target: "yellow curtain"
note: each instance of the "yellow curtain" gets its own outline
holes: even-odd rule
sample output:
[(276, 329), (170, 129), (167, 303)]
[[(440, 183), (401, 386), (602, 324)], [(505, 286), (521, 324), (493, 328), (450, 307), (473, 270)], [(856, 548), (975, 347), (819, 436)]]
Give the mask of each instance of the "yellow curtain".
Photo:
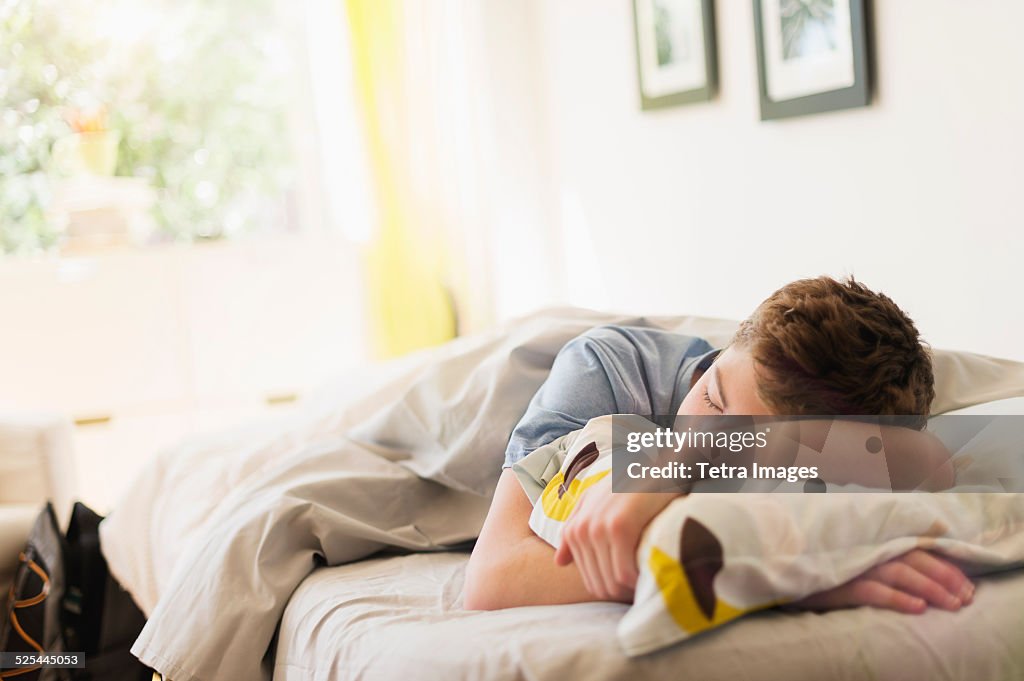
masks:
[(370, 312), (376, 353), (381, 357), (391, 357), (449, 340), (456, 335), (455, 306), (443, 282), (444, 250), (440, 234), (433, 230), (437, 218), (430, 214), (428, 203), (417, 201), (410, 176), (408, 158), (413, 140), (408, 139), (409, 117), (415, 114), (408, 109), (403, 41), (402, 0), (344, 0), (349, 23), (355, 79), (357, 104), (361, 115), (375, 192), (376, 231), (366, 254)]

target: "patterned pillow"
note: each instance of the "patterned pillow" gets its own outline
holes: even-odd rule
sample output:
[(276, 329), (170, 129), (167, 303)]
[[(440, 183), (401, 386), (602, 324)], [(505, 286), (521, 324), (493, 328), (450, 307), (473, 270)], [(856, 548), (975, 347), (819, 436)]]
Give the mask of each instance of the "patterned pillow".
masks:
[[(638, 548), (637, 558), (640, 575), (633, 604), (620, 622), (618, 636), (626, 654), (638, 655), (678, 642), (751, 612), (792, 601), (842, 584), (867, 570), (915, 548), (925, 548), (977, 566), (977, 572), (1024, 564), (1024, 495), (979, 493), (907, 494), (877, 493), (835, 494), (697, 493), (675, 500), (647, 526)], [(534, 505), (529, 527), (554, 547), (558, 547), (562, 528), (585, 491), (610, 473), (613, 444), (612, 416), (593, 418), (585, 427), (536, 450), (512, 467)]]

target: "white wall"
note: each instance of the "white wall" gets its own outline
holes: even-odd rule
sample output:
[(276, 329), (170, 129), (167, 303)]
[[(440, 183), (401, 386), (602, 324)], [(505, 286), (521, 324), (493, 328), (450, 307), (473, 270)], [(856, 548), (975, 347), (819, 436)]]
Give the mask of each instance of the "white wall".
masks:
[(759, 122), (752, 11), (750, 0), (717, 1), (721, 93), (714, 102), (643, 113), (639, 111), (630, 0), (536, 0), (528, 7), (541, 34), (540, 105), (545, 112), (547, 160), (540, 171), (549, 177), (562, 215), (551, 228), (570, 232), (583, 257), (567, 265), (561, 291), (552, 291), (550, 299), (618, 309), (741, 317), (779, 285), (801, 276), (851, 273), (890, 295), (908, 310), (932, 344), (1024, 359), (1024, 305), (1020, 299), (1024, 260), (1024, 45), (1018, 34), (1024, 22), (1024, 3), (1008, 0), (874, 0), (877, 92), (871, 107), (765, 123)]

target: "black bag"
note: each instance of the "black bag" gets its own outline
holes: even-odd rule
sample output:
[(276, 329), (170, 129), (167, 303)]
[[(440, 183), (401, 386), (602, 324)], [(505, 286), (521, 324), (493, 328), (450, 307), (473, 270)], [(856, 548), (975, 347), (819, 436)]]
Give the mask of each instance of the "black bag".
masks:
[(31, 653), (84, 652), (86, 667), (74, 669), (0, 669), (0, 679), (22, 681), (150, 681), (153, 672), (130, 654), (130, 648), (145, 623), (145, 618), (128, 594), (110, 575), (100, 549), (98, 528), (101, 517), (83, 504), (75, 503), (66, 536), (60, 532), (52, 505), (48, 503), (35, 522), (13, 583), (4, 618), (0, 625), (0, 651)]

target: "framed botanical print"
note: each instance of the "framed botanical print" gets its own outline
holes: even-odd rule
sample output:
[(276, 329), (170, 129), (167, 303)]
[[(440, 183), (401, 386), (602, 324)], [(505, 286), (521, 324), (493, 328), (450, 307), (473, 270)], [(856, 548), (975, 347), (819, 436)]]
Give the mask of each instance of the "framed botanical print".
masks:
[(710, 100), (717, 90), (717, 68), (713, 8), (713, 0), (633, 0), (640, 96), (642, 109), (646, 110), (695, 102)]
[(868, 105), (870, 96), (865, 0), (753, 0), (760, 95), (761, 120), (775, 119)]

